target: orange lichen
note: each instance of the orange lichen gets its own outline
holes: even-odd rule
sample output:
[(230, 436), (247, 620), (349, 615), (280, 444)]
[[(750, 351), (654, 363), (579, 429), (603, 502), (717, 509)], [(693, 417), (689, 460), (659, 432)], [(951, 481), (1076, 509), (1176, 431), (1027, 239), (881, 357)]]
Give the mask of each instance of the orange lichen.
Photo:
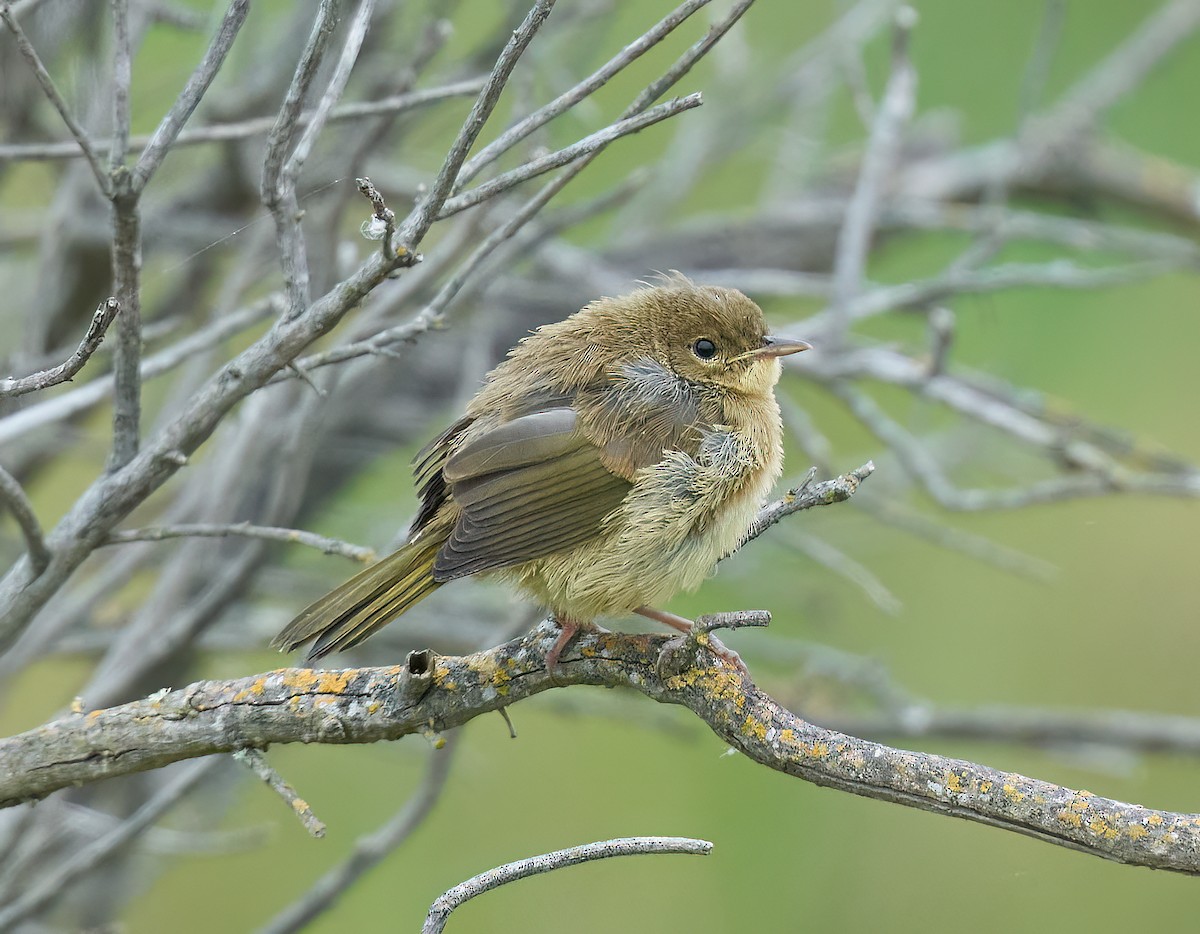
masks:
[(264, 694), (266, 687), (266, 677), (260, 677), (255, 679), (249, 687), (238, 692), (233, 699), (233, 703), (239, 703)]
[(964, 785), (961, 776), (953, 770), (948, 770), (945, 774), (943, 783), (948, 791), (955, 794), (961, 794), (964, 790)]
[(1080, 814), (1072, 810), (1065, 809), (1060, 811), (1055, 815), (1058, 820), (1071, 826), (1077, 828), (1081, 827), (1083, 822)]
[(321, 693), (343, 694), (348, 687), (352, 679), (353, 671), (347, 670), (345, 671), (322, 671), (317, 681), (317, 690)]
[(1003, 785), (1003, 792), (1008, 799), (1014, 803), (1024, 800), (1025, 794), (1012, 784), (1007, 783)]
[(1117, 831), (1108, 821), (1101, 817), (1095, 817), (1088, 823), (1088, 827), (1091, 832), (1106, 839), (1114, 839), (1118, 835)]
[(742, 726), (741, 731), (744, 735), (752, 737), (760, 742), (765, 740), (767, 729), (766, 725), (762, 721), (757, 719), (752, 716), (747, 716)]
[(1150, 835), (1148, 830), (1139, 824), (1132, 824), (1125, 830), (1130, 839), (1137, 841)]
[(282, 672), (282, 685), (290, 691), (303, 693), (309, 691), (315, 686), (317, 679), (317, 672), (310, 669), (286, 669)]

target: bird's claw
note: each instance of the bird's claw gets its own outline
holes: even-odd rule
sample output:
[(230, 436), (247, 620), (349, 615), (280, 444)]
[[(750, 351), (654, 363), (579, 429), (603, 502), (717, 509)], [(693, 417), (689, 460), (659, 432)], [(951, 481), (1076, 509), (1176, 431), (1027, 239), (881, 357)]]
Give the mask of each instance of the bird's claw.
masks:
[(661, 678), (679, 675), (696, 656), (701, 647), (744, 676), (749, 677), (749, 671), (745, 663), (737, 652), (729, 648), (708, 630), (694, 629), (670, 639), (664, 644), (659, 654), (656, 667)]

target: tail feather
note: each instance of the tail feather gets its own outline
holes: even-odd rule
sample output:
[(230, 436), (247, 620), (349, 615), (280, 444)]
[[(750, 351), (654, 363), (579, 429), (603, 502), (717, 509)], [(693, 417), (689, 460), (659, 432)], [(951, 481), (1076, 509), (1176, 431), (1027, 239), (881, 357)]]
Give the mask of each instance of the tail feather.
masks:
[(424, 535), (361, 572), (305, 608), (272, 640), (272, 645), (286, 652), (315, 639), (307, 659), (314, 660), (327, 654), (354, 646), (440, 586), (432, 577), (433, 562), (441, 542), (437, 535)]

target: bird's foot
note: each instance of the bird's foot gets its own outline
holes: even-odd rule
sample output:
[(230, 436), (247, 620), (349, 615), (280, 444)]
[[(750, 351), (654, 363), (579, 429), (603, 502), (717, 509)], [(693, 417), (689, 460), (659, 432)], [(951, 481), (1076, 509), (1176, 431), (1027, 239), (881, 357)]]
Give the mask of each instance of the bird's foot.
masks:
[(554, 644), (547, 652), (545, 656), (546, 671), (553, 673), (559, 662), (560, 655), (577, 633), (584, 632), (604, 631), (602, 628), (593, 623), (576, 620), (559, 616), (555, 613), (554, 618), (560, 628), (560, 633)]
[(679, 631), (682, 635), (666, 644), (660, 654), (659, 669), (663, 668), (662, 662), (666, 656), (673, 654), (680, 648), (686, 646), (690, 640), (703, 644), (708, 650), (743, 674), (749, 676), (748, 668), (737, 652), (727, 647), (712, 633), (710, 628), (706, 626), (698, 628), (694, 622), (678, 615), (647, 606), (636, 607), (633, 612), (666, 625)]

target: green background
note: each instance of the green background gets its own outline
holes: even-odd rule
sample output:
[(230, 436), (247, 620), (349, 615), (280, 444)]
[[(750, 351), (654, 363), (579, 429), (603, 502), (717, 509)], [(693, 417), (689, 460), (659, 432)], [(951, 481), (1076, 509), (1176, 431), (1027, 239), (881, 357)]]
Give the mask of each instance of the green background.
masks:
[[(611, 692), (573, 688), (515, 706), (516, 741), (496, 715), (469, 724), (443, 799), (424, 826), (315, 924), (315, 931), (418, 930), (428, 904), (447, 887), (499, 863), (579, 843), (635, 833), (688, 835), (715, 842), (710, 857), (639, 857), (588, 865), (514, 884), (471, 902), (451, 918), (450, 931), (856, 931), (1188, 929), (1196, 917), (1197, 882), (1180, 876), (1120, 866), (1001, 831), (812, 787), (733, 756), (689, 714)], [(1195, 502), (1123, 496), (945, 520), (1052, 563), (1059, 571), (1049, 584), (1020, 578), (882, 527), (847, 505), (788, 520), (844, 549), (871, 568), (904, 603), (898, 615), (884, 615), (857, 590), (769, 535), (723, 567), (720, 576), (670, 608), (685, 614), (753, 606), (774, 610), (773, 636), (811, 640), (878, 660), (902, 686), (945, 705), (1002, 704), (1194, 714), (1200, 699), (1197, 578), (1200, 531)], [(1196, 353), (1200, 340), (1196, 280), (1179, 276), (1097, 293), (1025, 289), (953, 301), (959, 327), (953, 358), (1068, 401), (1072, 409), (1200, 462)], [(412, 738), (391, 746), (275, 748), (269, 758), (329, 826), (325, 840), (311, 840), (267, 789), (247, 779), (221, 826), (271, 828), (265, 845), (245, 852), (146, 862), (147, 880), (164, 873), (127, 913), (128, 931), (249, 930), (271, 917), (401, 806), (419, 781), (431, 749)], [(921, 3), (912, 49), (919, 76), (919, 114), (952, 109), (967, 143), (1012, 133), (1023, 67), (1037, 35), (1044, 5), (1034, 1), (933, 0)], [(986, 743), (922, 742), (921, 747), (1154, 807), (1199, 812), (1197, 764), (1184, 758), (1049, 751)], [(1164, 63), (1105, 119), (1108, 132), (1187, 165), (1200, 161), (1193, 90), (1200, 85), (1200, 50), (1193, 41)], [(1152, 5), (1118, 0), (1071, 2), (1043, 100), (1052, 100), (1131, 32)], [(406, 519), (412, 500), (394, 496), (394, 477), (409, 452), (398, 452), (323, 516), (318, 531), (379, 543)], [(760, 68), (770, 69), (828, 24), (839, 4), (760, 1), (739, 27)], [(901, 490), (899, 463), (831, 401), (794, 376), (786, 387), (833, 438), (840, 470), (874, 458), (877, 484)], [(756, 167), (780, 140), (767, 134), (716, 172), (692, 211), (738, 211), (758, 199)], [(869, 275), (880, 282), (930, 275), (966, 243), (958, 237), (927, 236), (900, 241), (873, 256)], [(671, 130), (660, 128), (614, 146), (578, 183), (573, 198), (601, 190), (662, 150)], [(138, 59), (140, 86), (176, 87), (194, 59), (194, 41), (157, 30)], [(730, 637), (767, 688), (785, 699), (802, 693), (794, 672), (761, 648), (770, 637), (751, 632)], [(605, 54), (670, 8), (658, 2), (621, 4), (587, 39)], [(495, 8), (480, 1), (460, 6), (456, 19), (462, 45), (497, 21)], [(237, 676), (278, 665), (278, 657), (211, 657), (202, 675)], [(843, 92), (830, 129), (833, 146), (861, 141), (862, 128)], [(941, 412), (883, 393), (892, 411), (917, 428), (947, 423)], [(705, 64), (680, 89), (703, 90), (709, 102), (740, 91)], [(600, 95), (605, 114), (628, 99), (655, 66), (648, 64)], [(767, 309), (775, 322), (791, 324), (818, 309), (815, 304), (774, 301)], [(886, 40), (875, 41), (867, 65), (876, 94), (886, 69)], [(914, 321), (875, 329), (916, 346), (924, 325)], [(160, 97), (147, 95), (135, 112), (152, 124)], [(378, 525), (354, 530), (344, 517), (369, 513)], [(1052, 251), (1024, 247), (1009, 256), (1038, 261)], [(789, 477), (808, 466), (802, 453), (790, 448)], [(597, 221), (575, 239), (609, 235)], [(326, 558), (330, 585), (345, 570)], [(984, 447), (1004, 450), (979, 428)], [(453, 329), (425, 340), (455, 340)]]

